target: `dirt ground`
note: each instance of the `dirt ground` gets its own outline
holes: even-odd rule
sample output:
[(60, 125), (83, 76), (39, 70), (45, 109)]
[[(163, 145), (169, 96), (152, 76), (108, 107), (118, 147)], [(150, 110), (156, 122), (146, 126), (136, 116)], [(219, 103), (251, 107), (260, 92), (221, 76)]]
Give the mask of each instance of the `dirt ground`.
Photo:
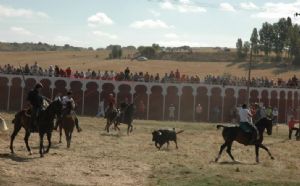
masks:
[[(234, 143), (232, 153), (241, 163), (232, 163), (225, 152), (218, 164), (213, 161), (223, 141), (220, 130), (216, 130), (215, 125), (204, 123), (191, 123), (146, 121), (134, 120), (134, 131), (130, 136), (126, 136), (126, 127), (122, 126), (120, 133), (113, 132), (108, 134), (103, 131), (105, 123), (103, 119), (88, 117), (79, 117), (83, 132), (81, 133), (74, 132), (71, 148), (67, 150), (65, 139), (62, 144), (58, 144), (58, 132), (53, 132), (53, 147), (44, 158), (40, 158), (38, 152), (38, 134), (33, 134), (30, 139), (30, 144), (33, 149), (33, 155), (29, 157), (23, 141), (24, 131), (19, 134), (15, 142), (16, 155), (11, 155), (9, 151), (9, 135), (14, 127), (10, 123), (13, 114), (1, 113), (8, 123), (9, 131), (0, 133), (0, 185), (46, 185), (114, 185), (118, 186), (129, 185), (137, 186), (142, 185), (240, 185), (300, 185), (300, 141), (287, 140), (287, 126), (280, 126), (277, 131), (274, 127), (273, 136), (266, 136), (265, 143), (276, 159), (271, 161), (266, 152), (261, 151), (260, 156), (261, 163), (256, 165), (254, 147), (247, 147)], [(153, 129), (174, 127), (186, 130), (178, 136), (179, 149), (177, 150), (172, 142), (168, 150), (166, 146), (158, 152), (151, 140), (151, 133)]]
[[(89, 69), (96, 70), (96, 71), (113, 70), (117, 72), (123, 71), (126, 67), (130, 68), (132, 72), (148, 72), (151, 74), (159, 73), (162, 77), (165, 73), (170, 73), (171, 70), (179, 69), (182, 74), (195, 75), (199, 75), (202, 79), (207, 75), (222, 75), (225, 73), (229, 73), (236, 76), (243, 77), (248, 77), (248, 62), (234, 63), (236, 62), (180, 62), (176, 61), (150, 60), (145, 62), (126, 60), (105, 60), (109, 52), (105, 51), (94, 52), (90, 51), (85, 51), (81, 52), (0, 52), (0, 65), (8, 64), (12, 64), (16, 66), (23, 65), (27, 63), (32, 65), (36, 61), (44, 68), (49, 68), (50, 65), (58, 65), (62, 68), (71, 67), (75, 71), (85, 71)], [(282, 68), (277, 68), (275, 63), (260, 63), (254, 65), (252, 72), (252, 77), (260, 77), (262, 76), (272, 78), (276, 78), (280, 77), (286, 79), (290, 78), (299, 72), (299, 69), (294, 67)]]

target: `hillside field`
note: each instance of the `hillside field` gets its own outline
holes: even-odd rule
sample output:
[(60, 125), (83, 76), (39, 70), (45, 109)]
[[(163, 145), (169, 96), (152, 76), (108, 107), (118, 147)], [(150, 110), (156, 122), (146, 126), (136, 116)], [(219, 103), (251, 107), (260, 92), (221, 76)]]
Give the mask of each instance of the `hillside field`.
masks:
[[(105, 122), (103, 119), (88, 117), (80, 117), (79, 120), (83, 129), (82, 133), (74, 132), (71, 148), (67, 150), (65, 139), (62, 144), (58, 144), (58, 132), (53, 133), (53, 147), (44, 158), (39, 158), (38, 149), (38, 134), (33, 134), (29, 140), (34, 154), (29, 157), (23, 141), (24, 131), (20, 132), (15, 142), (16, 155), (10, 155), (9, 150), (9, 135), (14, 127), (10, 122), (14, 114), (9, 113), (1, 113), (8, 123), (9, 131), (0, 133), (0, 185), (20, 185), (24, 186), (41, 185), (45, 186), (56, 185), (123, 185), (131, 185), (135, 186), (144, 185), (168, 185), (172, 186), (221, 185), (235, 186), (240, 185), (281, 186), (300, 185), (300, 141), (287, 140), (287, 126), (281, 126), (273, 131), (273, 136), (265, 136), (265, 143), (275, 158), (275, 160), (271, 160), (265, 151), (260, 150), (260, 164), (255, 164), (255, 156), (254, 147), (247, 147), (234, 142), (232, 151), (234, 156), (241, 163), (232, 163), (225, 151), (218, 164), (213, 162), (223, 141), (220, 130), (216, 129), (215, 125), (206, 123), (189, 123), (148, 121), (134, 120), (134, 132), (127, 137), (125, 126), (121, 126), (121, 133), (113, 132), (108, 134), (103, 131)], [(162, 128), (174, 128), (185, 130), (178, 137), (178, 151), (172, 142), (168, 150), (165, 146), (159, 152), (153, 145), (151, 132), (155, 129)]]
[[(246, 62), (191, 62), (183, 62), (163, 60), (151, 60), (144, 62), (136, 61), (132, 61), (128, 59), (114, 60), (105, 60), (109, 53), (110, 52), (106, 50), (101, 51), (66, 52), (0, 52), (0, 65), (8, 64), (8, 63), (16, 66), (28, 64), (33, 64), (36, 60), (40, 66), (47, 68), (51, 65), (58, 65), (63, 68), (71, 67), (73, 70), (84, 71), (89, 69), (96, 70), (113, 70), (117, 72), (122, 71), (128, 66), (132, 72), (148, 72), (151, 74), (159, 73), (162, 77), (166, 72), (168, 73), (173, 70), (179, 69), (182, 74), (195, 75), (200, 75), (201, 78), (209, 74), (216, 75), (220, 75), (227, 73), (238, 76), (243, 76), (247, 77), (248, 69), (248, 63)], [(299, 69), (292, 66), (285, 68), (277, 68), (275, 63), (258, 63), (253, 66), (252, 77), (258, 77), (265, 76), (270, 78), (274, 78), (280, 77), (286, 79), (290, 78), (295, 74), (299, 73)], [(125, 51), (123, 55), (131, 54), (133, 51)]]

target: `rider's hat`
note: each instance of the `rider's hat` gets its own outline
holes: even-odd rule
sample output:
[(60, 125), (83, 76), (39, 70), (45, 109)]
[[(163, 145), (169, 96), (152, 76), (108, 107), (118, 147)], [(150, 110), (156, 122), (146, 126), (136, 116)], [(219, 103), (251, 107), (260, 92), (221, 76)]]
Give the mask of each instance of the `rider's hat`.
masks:
[(41, 84), (40, 82), (35, 85), (35, 89), (42, 88), (43, 88), (42, 82)]
[(67, 93), (67, 95), (72, 95), (72, 91), (70, 89)]

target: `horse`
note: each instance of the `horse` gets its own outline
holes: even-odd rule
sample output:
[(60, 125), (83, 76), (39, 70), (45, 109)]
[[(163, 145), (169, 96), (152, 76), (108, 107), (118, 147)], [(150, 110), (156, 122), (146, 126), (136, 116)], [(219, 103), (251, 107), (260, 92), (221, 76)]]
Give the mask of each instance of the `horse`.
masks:
[[(40, 112), (38, 123), (38, 131), (40, 139), (40, 143), (39, 152), (41, 157), (43, 157), (45, 153), (48, 153), (50, 149), (51, 145), (51, 141), (52, 133), (54, 125), (54, 120), (56, 115), (60, 115), (61, 113), (62, 108), (62, 104), (60, 100), (56, 100), (49, 104), (49, 105), (45, 110)], [(25, 109), (18, 112), (12, 122), (14, 123), (14, 128), (13, 132), (11, 136), (10, 147), (11, 153), (14, 154), (13, 142), (19, 131), (23, 128), (25, 129), (25, 135), (24, 139), (29, 155), (32, 155), (32, 152), (28, 142), (31, 132), (30, 130), (31, 114), (28, 113), (30, 110)], [(48, 144), (47, 150), (44, 150), (43, 139), (45, 134), (47, 134), (47, 137), (49, 145)]]
[(267, 130), (267, 135), (272, 135), (272, 126), (273, 128), (272, 120), (270, 120), (266, 118), (262, 118), (257, 122), (255, 126), (257, 127), (259, 133), (258, 136), (259, 138), (252, 143), (250, 143), (251, 139), (251, 135), (248, 135), (250, 134), (244, 132), (240, 127), (234, 126), (236, 127), (232, 127), (221, 125), (217, 125), (217, 129), (221, 128), (222, 127), (224, 128), (222, 133), (225, 143), (221, 145), (219, 153), (216, 159), (215, 158), (215, 162), (217, 162), (221, 156), (223, 150), (227, 147), (226, 151), (232, 160), (235, 161), (234, 157), (232, 156), (231, 151), (232, 143), (235, 141), (242, 144), (247, 145), (254, 145), (255, 147), (256, 158), (256, 162), (259, 163), (259, 148), (261, 148), (265, 150), (273, 161), (274, 158), (267, 147), (266, 146), (262, 144), (264, 131)]
[(128, 126), (127, 131), (127, 135), (133, 131), (133, 124), (132, 126), (134, 111), (134, 104), (131, 104), (127, 105), (127, 106), (123, 108), (123, 113), (117, 116), (116, 120), (114, 122), (114, 127), (118, 130), (120, 131), (120, 127), (119, 129), (118, 125), (123, 124), (127, 124)]
[(124, 111), (120, 114), (117, 112), (119, 112), (118, 110), (114, 110), (107, 114), (107, 123), (105, 127), (105, 129), (108, 133), (111, 125), (114, 124), (114, 129), (120, 131), (120, 129), (118, 126), (118, 125), (123, 124), (127, 124), (128, 126), (127, 131), (127, 135), (133, 131), (133, 126), (132, 124), (133, 120), (134, 108), (134, 104), (130, 104), (121, 109)]
[[(110, 126), (114, 123), (119, 113), (117, 112), (120, 112), (116, 109), (111, 109), (113, 110), (107, 111), (108, 112), (104, 115), (106, 115), (106, 125), (104, 130), (108, 131), (106, 132), (109, 133)], [(115, 128), (114, 128), (115, 130), (117, 129)]]
[(62, 130), (64, 130), (66, 138), (67, 144), (67, 148), (70, 148), (71, 141), (72, 135), (75, 125), (76, 116), (72, 113), (73, 107), (70, 101), (67, 105), (67, 109), (66, 113), (58, 124), (59, 126), (59, 132), (60, 134), (59, 143), (63, 142), (62, 141)]

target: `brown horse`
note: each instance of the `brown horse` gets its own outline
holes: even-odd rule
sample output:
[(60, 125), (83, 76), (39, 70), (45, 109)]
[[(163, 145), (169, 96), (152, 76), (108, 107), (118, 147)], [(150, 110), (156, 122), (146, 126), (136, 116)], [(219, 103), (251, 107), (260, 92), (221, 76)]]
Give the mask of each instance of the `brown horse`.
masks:
[(60, 123), (59, 121), (59, 128), (60, 136), (59, 143), (62, 143), (62, 130), (63, 128), (65, 133), (67, 144), (67, 148), (70, 148), (71, 141), (72, 135), (75, 125), (75, 115), (71, 114), (67, 114), (69, 115), (65, 115), (62, 119)]
[(232, 160), (235, 161), (234, 157), (232, 156), (231, 151), (232, 143), (235, 141), (242, 144), (247, 145), (253, 145), (255, 146), (256, 158), (256, 162), (259, 163), (259, 148), (261, 148), (267, 151), (271, 159), (274, 159), (267, 147), (262, 144), (264, 131), (267, 130), (267, 134), (270, 135), (272, 134), (272, 120), (266, 119), (268, 118), (263, 118), (256, 123), (256, 126), (258, 130), (259, 134), (259, 139), (254, 142), (255, 143), (250, 143), (251, 139), (251, 135), (247, 133), (246, 133), (239, 128), (241, 127), (230, 127), (221, 125), (217, 125), (218, 129), (222, 127), (224, 128), (222, 134), (225, 141), (226, 142), (222, 145), (221, 145), (219, 153), (215, 161), (216, 162), (218, 161), (221, 155), (223, 150), (227, 147), (226, 151)]
[[(61, 115), (62, 104), (60, 100), (56, 100), (51, 103), (50, 104), (44, 111), (41, 111), (38, 121), (38, 131), (40, 139), (40, 145), (39, 152), (41, 157), (43, 157), (45, 153), (48, 153), (50, 149), (51, 145), (52, 131), (53, 131), (54, 123), (55, 116)], [(13, 132), (11, 136), (10, 149), (12, 154), (13, 153), (14, 155), (13, 142), (16, 136), (22, 127), (25, 129), (25, 136), (24, 140), (28, 151), (31, 156), (32, 152), (30, 146), (29, 148), (28, 140), (31, 132), (30, 129), (31, 116), (26, 112), (29, 110), (22, 110), (15, 115), (15, 117), (12, 122), (14, 123), (14, 128)], [(48, 146), (46, 150), (44, 149), (43, 140), (45, 133), (47, 136), (48, 142)]]

